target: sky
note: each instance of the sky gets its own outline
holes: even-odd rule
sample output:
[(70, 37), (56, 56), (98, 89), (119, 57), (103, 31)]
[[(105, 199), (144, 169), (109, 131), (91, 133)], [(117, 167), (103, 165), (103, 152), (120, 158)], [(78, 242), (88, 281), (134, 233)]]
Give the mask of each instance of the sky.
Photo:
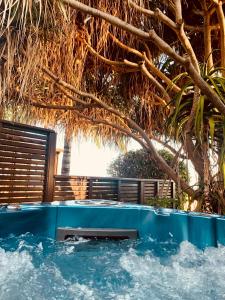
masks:
[[(72, 149), (70, 175), (81, 176), (110, 176), (107, 173), (107, 169), (111, 162), (117, 158), (121, 152), (114, 147), (104, 146), (98, 147), (95, 143), (89, 140), (83, 139), (73, 140)], [(197, 175), (194, 171), (194, 168), (189, 161), (189, 166), (190, 184), (192, 185), (197, 182)], [(127, 151), (140, 149), (142, 147), (135, 141), (131, 140), (127, 147)], [(57, 138), (57, 148), (63, 149), (64, 138), (62, 134), (58, 133)], [(60, 174), (62, 157), (61, 153), (59, 160), (58, 170), (58, 174)], [(163, 148), (155, 144), (157, 149)]]
[[(104, 146), (98, 147), (94, 142), (83, 139), (84, 140), (78, 139), (80, 140), (74, 140), (72, 146), (71, 164), (70, 175), (87, 176), (109, 176), (107, 173), (107, 169), (111, 162), (117, 158), (122, 152), (114, 147)], [(141, 148), (139, 144), (135, 141), (131, 141), (127, 146), (127, 150), (136, 150)], [(63, 148), (63, 137), (60, 135), (58, 135), (57, 144), (57, 148)], [(61, 166), (62, 155), (61, 153), (59, 160), (60, 160), (58, 169), (60, 170)]]

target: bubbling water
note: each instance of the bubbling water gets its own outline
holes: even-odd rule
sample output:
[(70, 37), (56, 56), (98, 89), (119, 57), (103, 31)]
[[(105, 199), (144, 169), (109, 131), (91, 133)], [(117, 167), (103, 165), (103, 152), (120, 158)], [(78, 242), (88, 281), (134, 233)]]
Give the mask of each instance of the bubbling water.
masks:
[(159, 244), (150, 239), (143, 241), (101, 242), (84, 240), (59, 243), (49, 239), (39, 238), (28, 234), (18, 237), (11, 237), (0, 241), (0, 299), (7, 300), (30, 300), (47, 300), (51, 299), (78, 300), (106, 300), (110, 299), (121, 300), (143, 300), (152, 299), (157, 300), (166, 299), (170, 300), (181, 299), (200, 300), (225, 299), (225, 247), (213, 248), (208, 248), (203, 251), (198, 249), (188, 242), (183, 242), (179, 246), (171, 243)]

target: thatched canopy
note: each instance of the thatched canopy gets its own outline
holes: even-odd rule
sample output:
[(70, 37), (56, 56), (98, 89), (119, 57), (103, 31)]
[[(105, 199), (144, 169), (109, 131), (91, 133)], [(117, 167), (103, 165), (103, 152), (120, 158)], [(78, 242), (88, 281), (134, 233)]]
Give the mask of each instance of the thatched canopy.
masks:
[[(94, 125), (80, 117), (71, 110), (46, 109), (42, 107), (33, 106), (33, 102), (46, 105), (50, 103), (60, 106), (72, 105), (73, 103), (42, 70), (43, 66), (48, 68), (52, 73), (81, 90), (96, 94), (100, 98), (127, 113), (149, 134), (153, 131), (162, 132), (162, 126), (169, 113), (170, 108), (162, 98), (164, 98), (147, 77), (136, 68), (123, 63), (124, 59), (133, 63), (140, 64), (142, 59), (128, 49), (119, 46), (116, 39), (132, 49), (136, 49), (147, 56), (150, 61), (154, 59), (154, 64), (171, 78), (182, 72), (183, 68), (170, 62), (153, 43), (139, 39), (99, 18), (95, 18), (84, 14), (69, 7), (56, 0), (52, 1), (9, 1), (3, 0), (1, 4), (1, 17), (0, 64), (1, 68), (0, 77), (0, 94), (1, 114), (20, 121), (35, 122), (41, 122), (45, 125), (52, 126), (59, 124), (66, 128), (68, 134), (75, 133), (81, 130), (85, 134), (102, 135), (110, 140), (115, 138), (120, 140), (122, 136), (116, 130), (104, 125)], [(158, 20), (153, 20), (129, 6), (128, 1), (120, 0), (116, 1), (110, 0), (83, 0), (84, 3), (115, 15), (139, 28), (144, 29), (147, 33), (153, 26), (157, 33), (180, 54), (185, 53), (173, 31)], [(205, 59), (204, 55), (203, 32), (198, 28), (202, 27), (204, 21), (200, 11), (202, 1), (187, 0), (183, 2), (183, 16), (189, 31), (188, 35), (196, 51), (199, 60), (202, 64)], [(107, 119), (121, 123), (121, 120), (95, 105), (84, 108), (79, 107), (79, 102), (75, 107), (90, 117)], [(141, 0), (141, 5), (152, 9), (159, 8), (169, 16), (173, 17), (173, 11), (166, 5), (167, 1), (154, 1)], [(216, 49), (220, 40), (216, 31), (212, 41)], [(214, 56), (218, 59), (216, 50)]]

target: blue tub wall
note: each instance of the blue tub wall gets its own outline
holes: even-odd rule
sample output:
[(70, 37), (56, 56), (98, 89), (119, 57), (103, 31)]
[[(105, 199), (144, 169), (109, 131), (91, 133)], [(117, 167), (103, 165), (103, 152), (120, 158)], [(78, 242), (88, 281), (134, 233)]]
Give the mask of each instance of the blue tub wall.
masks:
[(139, 215), (140, 209), (126, 208), (127, 209), (121, 208), (117, 208), (113, 207), (109, 208), (101, 207), (59, 207), (58, 212), (57, 223), (57, 227), (76, 227), (99, 228), (123, 228), (130, 229), (139, 227)]
[(221, 244), (221, 245), (225, 245), (225, 218), (223, 217), (220, 217), (216, 218), (216, 225), (217, 241), (218, 245)]
[(4, 238), (11, 234), (20, 235), (29, 232), (33, 234), (37, 234), (43, 236), (55, 238), (55, 229), (57, 208), (53, 207), (49, 209), (45, 207), (31, 208), (27, 207), (19, 211), (14, 211), (0, 212), (0, 238)]
[(225, 218), (221, 216), (192, 213), (187, 213), (180, 211), (165, 209), (155, 209), (151, 207), (134, 205), (100, 207), (76, 205), (71, 206), (67, 205), (40, 205), (34, 206), (24, 205), (20, 211), (10, 212), (0, 212), (0, 237), (5, 237), (11, 234), (19, 235), (28, 232), (52, 238), (56, 238), (56, 228), (62, 227), (116, 228), (137, 229), (140, 237), (150, 237), (159, 242), (173, 241), (179, 243), (186, 240), (202, 249), (209, 246), (216, 246), (219, 244), (225, 245)]

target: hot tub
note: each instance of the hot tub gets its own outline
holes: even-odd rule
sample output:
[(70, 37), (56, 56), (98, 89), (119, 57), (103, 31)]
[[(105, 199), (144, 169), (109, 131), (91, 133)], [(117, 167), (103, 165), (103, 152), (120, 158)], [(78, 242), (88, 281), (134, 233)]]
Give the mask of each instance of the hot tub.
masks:
[[(225, 218), (221, 216), (192, 213), (168, 209), (156, 209), (152, 207), (97, 200), (86, 202), (67, 201), (62, 203), (56, 202), (39, 205), (22, 205), (19, 210), (0, 209), (0, 299), (125, 299), (223, 299), (225, 294), (224, 278), (225, 274), (224, 260), (225, 252)], [(87, 236), (87, 230), (102, 237), (107, 237), (106, 231), (114, 236), (106, 239), (92, 239)], [(57, 241), (59, 230), (66, 232), (64, 241)], [(131, 236), (125, 235), (132, 231)], [(85, 239), (81, 236), (85, 232)]]

